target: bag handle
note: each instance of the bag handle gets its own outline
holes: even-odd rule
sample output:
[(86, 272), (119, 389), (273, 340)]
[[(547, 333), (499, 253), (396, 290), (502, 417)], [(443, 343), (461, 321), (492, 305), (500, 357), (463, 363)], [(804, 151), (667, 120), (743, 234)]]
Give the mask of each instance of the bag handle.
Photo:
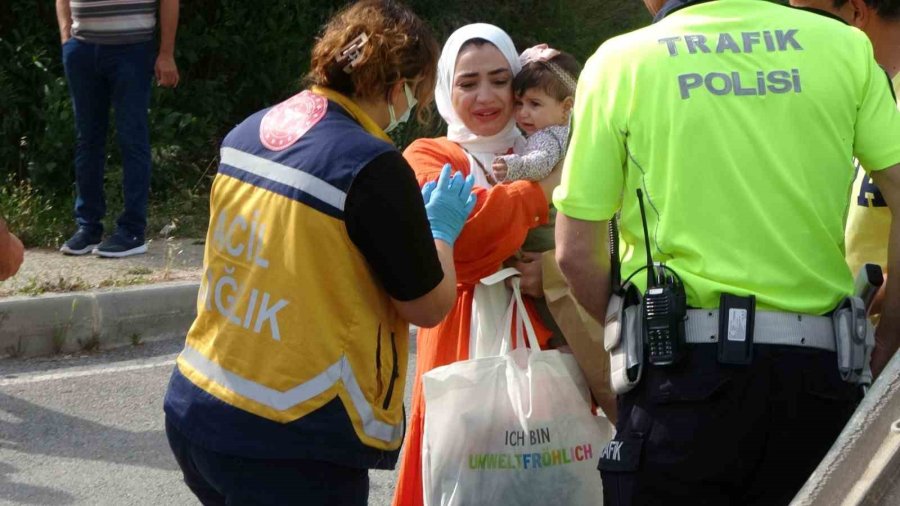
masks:
[[(515, 339), (515, 347), (524, 347), (526, 343), (534, 350), (540, 349), (534, 328), (523, 301), (520, 288), (520, 280), (521, 272), (512, 267), (502, 269), (491, 275), (481, 279), (480, 282), (486, 285), (492, 285), (511, 278), (511, 285), (513, 294), (506, 312), (502, 329), (508, 336), (512, 329), (512, 325), (516, 324), (515, 337), (509, 335), (510, 339), (504, 339), (500, 350), (501, 354), (507, 353), (512, 344), (511, 340)], [(516, 321), (514, 322), (514, 313)]]
[(505, 280), (506, 279), (515, 276), (520, 276), (521, 272), (514, 268), (511, 267), (500, 270), (489, 276), (483, 278), (479, 281), (486, 285), (493, 285)]
[(522, 346), (526, 343), (521, 342), (521, 338), (520, 325), (524, 326), (525, 334), (529, 347), (535, 351), (539, 351), (540, 347), (533, 324), (530, 319), (520, 291), (520, 277), (514, 277), (511, 282), (513, 290), (513, 299), (517, 307), (516, 312), (518, 319), (516, 337), (516, 347)]
[[(503, 337), (499, 351), (499, 355), (504, 355), (508, 353), (512, 345), (512, 339), (514, 339), (509, 332), (513, 332), (512, 327), (514, 323), (514, 316), (516, 305), (516, 300), (514, 296), (511, 297), (500, 328), (497, 329), (497, 332), (503, 332)], [(519, 346), (518, 339), (516, 339), (516, 345)], [(518, 333), (518, 325), (516, 331)]]

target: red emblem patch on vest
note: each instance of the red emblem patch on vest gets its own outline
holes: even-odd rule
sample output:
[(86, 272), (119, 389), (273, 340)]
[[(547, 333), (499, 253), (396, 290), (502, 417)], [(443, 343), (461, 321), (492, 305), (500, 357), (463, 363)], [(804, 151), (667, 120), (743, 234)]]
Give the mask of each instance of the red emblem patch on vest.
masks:
[(291, 146), (313, 126), (320, 121), (327, 111), (328, 99), (308, 91), (304, 91), (275, 106), (263, 117), (260, 127), (260, 141), (268, 149), (274, 151), (281, 151)]

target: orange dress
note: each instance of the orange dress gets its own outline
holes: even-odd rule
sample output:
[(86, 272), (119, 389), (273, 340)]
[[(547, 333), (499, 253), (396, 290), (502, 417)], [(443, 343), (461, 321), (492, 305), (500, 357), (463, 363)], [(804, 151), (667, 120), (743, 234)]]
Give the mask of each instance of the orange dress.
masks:
[[(416, 374), (412, 396), (410, 416), (393, 504), (395, 506), (418, 506), (423, 504), (421, 456), (425, 408), (420, 375), (434, 368), (469, 358), (469, 332), (474, 288), (480, 279), (496, 272), (505, 260), (512, 256), (521, 246), (529, 230), (548, 221), (548, 203), (539, 184), (526, 181), (517, 181), (509, 184), (497, 185), (490, 189), (476, 188), (477, 203), (454, 246), (454, 261), (457, 278), (457, 299), (451, 311), (437, 327), (418, 331)], [(404, 156), (413, 168), (420, 186), (431, 180), (436, 180), (444, 164), (449, 162), (454, 169), (469, 175), (471, 168), (464, 152), (457, 144), (444, 138), (416, 140), (405, 150)], [(540, 341), (546, 340), (550, 334), (535, 313), (529, 311)]]

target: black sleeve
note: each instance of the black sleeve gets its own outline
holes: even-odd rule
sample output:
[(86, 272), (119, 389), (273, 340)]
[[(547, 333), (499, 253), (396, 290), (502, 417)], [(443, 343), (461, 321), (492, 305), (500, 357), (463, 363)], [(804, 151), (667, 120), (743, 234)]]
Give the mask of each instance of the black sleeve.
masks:
[(397, 300), (408, 301), (425, 295), (437, 286), (444, 276), (425, 211), (423, 199), (412, 169), (399, 152), (391, 151), (375, 158), (358, 173), (348, 193), (345, 203), (345, 224), (350, 238), (366, 259), (390, 296)]

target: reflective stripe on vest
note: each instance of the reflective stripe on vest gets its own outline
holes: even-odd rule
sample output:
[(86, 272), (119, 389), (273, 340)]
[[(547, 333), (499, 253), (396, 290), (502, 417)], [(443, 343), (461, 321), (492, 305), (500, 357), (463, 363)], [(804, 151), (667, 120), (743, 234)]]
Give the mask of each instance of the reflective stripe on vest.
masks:
[(221, 149), (221, 163), (228, 165), (271, 181), (285, 185), (308, 194), (343, 212), (347, 194), (325, 181), (302, 171), (234, 148), (225, 147)]
[(357, 381), (347, 358), (343, 357), (320, 374), (306, 382), (283, 392), (275, 390), (247, 379), (227, 370), (204, 356), (194, 348), (186, 346), (179, 357), (209, 380), (246, 398), (278, 411), (286, 411), (309, 400), (334, 386), (337, 382), (341, 381), (363, 423), (363, 431), (370, 437), (387, 442), (394, 442), (402, 436), (402, 425), (392, 425), (376, 420), (372, 408), (367, 401)]

